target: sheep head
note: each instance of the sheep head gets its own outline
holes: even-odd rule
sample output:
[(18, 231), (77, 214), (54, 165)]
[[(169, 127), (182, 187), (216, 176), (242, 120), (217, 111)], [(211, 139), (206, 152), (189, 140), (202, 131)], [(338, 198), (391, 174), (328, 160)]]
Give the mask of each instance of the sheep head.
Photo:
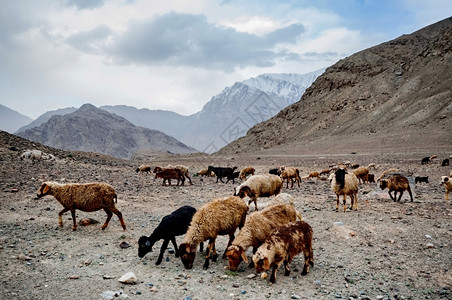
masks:
[(196, 247), (192, 247), (187, 243), (181, 243), (179, 247), (179, 254), (183, 264), (186, 269), (190, 269), (192, 268), (196, 253)]
[(237, 193), (237, 197), (238, 196), (241, 198), (243, 198), (247, 196), (251, 198), (254, 195), (250, 187), (248, 186), (242, 186)]
[(51, 194), (51, 184), (50, 186), (47, 182), (43, 182), (39, 190), (38, 191), (36, 200), (44, 196)]
[(383, 191), (388, 185), (388, 180), (386, 179), (381, 179), (380, 182), (380, 187)]
[(336, 181), (341, 189), (344, 188), (345, 184), (345, 175), (348, 174), (346, 170), (342, 168), (339, 168), (339, 169), (335, 171), (335, 177)]
[(145, 256), (148, 252), (152, 252), (152, 248), (154, 244), (154, 242), (149, 239), (149, 238), (145, 236), (141, 236), (138, 241), (138, 256), (141, 258)]
[(229, 270), (234, 271), (236, 271), (238, 267), (242, 260), (248, 263), (248, 260), (244, 250), (241, 246), (231, 245), (227, 250), (226, 255), (229, 261)]
[(255, 269), (257, 273), (260, 273), (266, 271), (270, 269), (270, 263), (269, 258), (261, 255), (256, 255), (252, 257), (255, 265)]

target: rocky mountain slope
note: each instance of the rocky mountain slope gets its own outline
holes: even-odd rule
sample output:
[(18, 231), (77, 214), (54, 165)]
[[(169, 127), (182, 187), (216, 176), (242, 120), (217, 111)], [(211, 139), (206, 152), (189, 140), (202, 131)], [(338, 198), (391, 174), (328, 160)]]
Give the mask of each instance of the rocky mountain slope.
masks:
[(31, 123), (32, 119), (17, 112), (5, 106), (0, 104), (0, 129), (1, 129), (10, 133), (14, 133), (17, 129), (26, 124)]
[(46, 112), (31, 122), (24, 126), (23, 126), (17, 130), (17, 133), (39, 126), (44, 123), (48, 121), (52, 116), (57, 115), (64, 115), (69, 114), (75, 112), (78, 108), (73, 107), (69, 107), (67, 108), (63, 108)]
[(452, 120), (452, 17), (410, 34), (402, 36), (393, 40), (362, 51), (340, 61), (327, 69), (306, 91), (299, 101), (283, 110), (271, 119), (255, 126), (248, 131), (247, 135), (224, 148), (220, 153), (240, 152), (270, 149), (275, 152), (285, 147), (295, 153), (308, 152), (326, 153), (340, 150), (351, 152), (359, 143), (359, 148), (364, 151), (384, 151), (389, 148), (408, 149), (420, 148), (439, 149), (451, 149), (452, 133), (451, 128)]
[(159, 151), (175, 153), (189, 153), (196, 152), (196, 150), (159, 131), (136, 126), (125, 119), (101, 109), (97, 108), (90, 104), (85, 104), (81, 108), (74, 112), (63, 116), (59, 115), (52, 116), (49, 120), (38, 127), (32, 128), (18, 134), (19, 136), (56, 148), (67, 150), (75, 150), (100, 153), (122, 158), (131, 158), (136, 151), (146, 149), (154, 151)]

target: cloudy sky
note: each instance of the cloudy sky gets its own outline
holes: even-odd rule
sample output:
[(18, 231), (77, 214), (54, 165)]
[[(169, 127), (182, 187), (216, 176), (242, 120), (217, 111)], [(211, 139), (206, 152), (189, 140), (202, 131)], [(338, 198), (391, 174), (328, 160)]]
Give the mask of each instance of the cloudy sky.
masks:
[(77, 107), (89, 102), (96, 106), (125, 104), (141, 108), (170, 110), (186, 115), (197, 112), (215, 95), (234, 83), (264, 73), (307, 73), (333, 64), (339, 60), (356, 52), (414, 31), (448, 17), (452, 11), (452, 1), (448, 0), (292, 0), (161, 0), (5, 0), (0, 2), (0, 103), (34, 119), (49, 110), (67, 107)]

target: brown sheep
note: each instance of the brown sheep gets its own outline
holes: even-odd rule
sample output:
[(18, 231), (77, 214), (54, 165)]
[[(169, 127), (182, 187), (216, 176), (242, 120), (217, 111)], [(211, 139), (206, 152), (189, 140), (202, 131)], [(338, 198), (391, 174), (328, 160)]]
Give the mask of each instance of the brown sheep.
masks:
[(248, 205), (252, 202), (254, 202), (256, 211), (258, 210), (257, 203), (257, 197), (269, 197), (273, 195), (277, 195), (280, 193), (283, 183), (281, 177), (271, 174), (265, 174), (263, 175), (253, 175), (249, 178), (236, 189), (234, 189), (234, 195), (241, 198), (248, 197), (250, 198)]
[(369, 172), (368, 177), (368, 182), (371, 183), (375, 183), (375, 175), (374, 174), (370, 174)]
[(140, 165), (136, 170), (136, 172), (142, 174), (146, 173), (150, 174), (151, 172), (151, 166), (149, 165)]
[(215, 175), (215, 173), (211, 171), (209, 173), (208, 169), (202, 169), (198, 171), (197, 175), (200, 176), (205, 176), (214, 177)]
[[(245, 223), (246, 215), (248, 211), (248, 207), (244, 201), (240, 198), (235, 196), (230, 197), (215, 199), (199, 208), (193, 217), (190, 225), (182, 243), (179, 247), (179, 254), (183, 264), (186, 269), (192, 269), (197, 247), (202, 242), (208, 240), (209, 244), (207, 247), (203, 269), (207, 269), (209, 265), (210, 256), (213, 256), (212, 260), (215, 262), (217, 258), (215, 246), (215, 241), (218, 235), (229, 235), (229, 239), (227, 247), (229, 247), (234, 239), (234, 234), (237, 228), (241, 229)], [(226, 248), (223, 257), (226, 258)]]
[(288, 188), (288, 183), (290, 178), (291, 182), (291, 188), (293, 188), (294, 180), (297, 181), (298, 185), (299, 188), (301, 180), (299, 174), (299, 169), (298, 169), (294, 167), (289, 167), (281, 166), (280, 169), (281, 173), (280, 175), (284, 182), (285, 179), (287, 182), (286, 188)]
[(180, 181), (182, 181), (181, 185), (185, 185), (184, 184), (185, 179), (183, 174), (179, 169), (175, 169), (165, 168), (155, 174), (155, 179), (159, 178), (163, 178), (162, 186), (164, 186), (166, 181), (168, 181), (169, 186), (171, 186), (171, 179), (177, 179), (177, 186), (179, 186)]
[(314, 171), (310, 172), (307, 176), (306, 179), (313, 178), (317, 178), (318, 180), (320, 175), (319, 172), (315, 171)]
[[(401, 192), (397, 201), (400, 201), (404, 191), (406, 190), (408, 191), (410, 196), (411, 202), (413, 202), (413, 198), (408, 180), (405, 176), (399, 175), (395, 175), (387, 179), (381, 179), (380, 182), (380, 187), (383, 191), (386, 188), (388, 188), (388, 193), (390, 197), (393, 201), (396, 201), (397, 197), (397, 192)], [(391, 193), (392, 192), (393, 192), (394, 190), (394, 198)]]
[[(249, 247), (253, 247), (253, 255), (257, 249), (268, 237), (274, 229), (291, 222), (295, 222), (298, 216), (301, 221), (301, 216), (295, 209), (292, 198), (292, 204), (284, 204), (275, 202), (275, 205), (271, 203), (261, 211), (254, 212), (247, 217), (244, 227), (240, 231), (232, 243), (232, 245), (228, 247), (226, 254), (229, 260), (229, 270), (236, 271), (238, 266), (242, 260), (248, 263), (246, 252)], [(273, 200), (277, 200), (277, 198), (284, 194), (280, 194)], [(253, 267), (251, 263), (249, 267)]]
[(190, 185), (192, 185), (192, 183), (191, 179), (189, 175), (189, 172), (187, 167), (183, 165), (178, 165), (174, 166), (168, 165), (168, 166), (164, 168), (157, 166), (154, 169), (154, 173), (156, 173), (160, 172), (165, 169), (176, 169), (180, 170), (180, 171), (185, 178), (184, 177), (184, 181), (186, 177), (189, 181)]
[(445, 198), (447, 202), (449, 199), (449, 192), (452, 191), (452, 181), (451, 179), (452, 175), (452, 171), (450, 175), (450, 177), (446, 176), (442, 176), (441, 179), (441, 185), (444, 185), (445, 187), (446, 194)]
[(59, 212), (59, 227), (63, 226), (62, 216), (66, 211), (71, 211), (73, 222), (73, 230), (75, 231), (77, 226), (75, 212), (76, 209), (87, 212), (93, 212), (102, 209), (107, 213), (107, 218), (102, 228), (103, 231), (108, 225), (113, 213), (117, 215), (124, 230), (127, 230), (121, 213), (115, 206), (115, 202), (117, 202), (117, 196), (113, 187), (106, 183), (100, 182), (81, 184), (61, 184), (54, 182), (43, 182), (38, 192), (37, 199), (47, 195), (51, 195), (63, 205), (64, 209)]
[(328, 175), (331, 171), (331, 169), (326, 169), (322, 170), (319, 174), (320, 175)]
[(352, 173), (348, 174), (345, 169), (340, 168), (334, 173), (330, 175), (331, 185), (331, 190), (335, 193), (337, 198), (337, 202), (336, 211), (340, 210), (339, 209), (339, 196), (343, 194), (344, 213), (346, 210), (346, 196), (349, 195), (351, 199), (351, 204), (350, 209), (358, 210), (358, 199), (357, 195), (359, 182), (356, 176)]
[(246, 167), (241, 170), (239, 175), (239, 179), (244, 180), (246, 180), (247, 175), (254, 175), (255, 173), (255, 168), (251, 167)]
[(358, 179), (359, 183), (365, 183), (369, 181), (368, 178), (369, 170), (365, 167), (358, 167), (358, 168), (353, 171), (353, 172), (356, 176)]
[(276, 273), (279, 266), (284, 262), (285, 271), (284, 275), (287, 276), (290, 274), (290, 269), (289, 264), (297, 254), (303, 252), (304, 256), (304, 267), (301, 273), (302, 275), (306, 275), (309, 271), (310, 266), (314, 267), (314, 261), (312, 245), (313, 235), (313, 231), (310, 225), (303, 221), (297, 221), (297, 222), (284, 225), (274, 230), (270, 236), (258, 249), (252, 258), (255, 266), (256, 272), (260, 273), (269, 270), (272, 266), (272, 271), (269, 282), (276, 283)]

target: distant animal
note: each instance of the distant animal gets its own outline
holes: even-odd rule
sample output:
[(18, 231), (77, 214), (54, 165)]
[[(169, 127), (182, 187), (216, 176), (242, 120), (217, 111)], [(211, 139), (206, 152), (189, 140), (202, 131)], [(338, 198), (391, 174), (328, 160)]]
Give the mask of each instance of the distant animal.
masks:
[(428, 164), (430, 161), (430, 157), (424, 157), (423, 159), (422, 157), (421, 164)]
[(416, 176), (415, 179), (415, 183), (423, 183), (421, 182), (429, 183), (428, 178), (428, 176)]
[(151, 166), (149, 165), (140, 165), (136, 170), (136, 172), (141, 174), (145, 173), (150, 174), (151, 172)]
[(351, 204), (350, 209), (358, 210), (358, 195), (357, 197), (358, 189), (359, 184), (358, 179), (354, 173), (348, 173), (344, 168), (340, 168), (330, 175), (331, 189), (336, 195), (337, 201), (336, 211), (340, 210), (339, 209), (339, 196), (343, 195), (343, 206), (344, 213), (346, 210), (346, 195), (350, 196), (351, 200)]
[(276, 175), (268, 174), (261, 175), (253, 175), (250, 177), (238, 187), (234, 191), (234, 195), (241, 198), (248, 197), (250, 198), (248, 205), (252, 202), (254, 202), (256, 211), (258, 210), (257, 203), (257, 198), (262, 197), (268, 197), (279, 194), (282, 188), (283, 184), (282, 178)]
[(279, 168), (273, 168), (275, 169), (270, 169), (269, 172), (269, 174), (280, 176), (281, 172)]
[(449, 166), (449, 159), (447, 158), (443, 160), (441, 166)]
[(300, 179), (299, 173), (299, 169), (294, 167), (289, 167), (281, 166), (280, 169), (281, 172), (280, 175), (284, 182), (285, 179), (286, 181), (286, 188), (288, 188), (289, 178), (291, 182), (291, 188), (293, 188), (294, 181), (296, 181), (298, 183), (298, 187), (300, 187), (301, 177)]
[(249, 175), (254, 175), (255, 171), (255, 168), (251, 167), (247, 167), (243, 168), (240, 172), (239, 178), (242, 180), (246, 180), (246, 177)]
[(234, 182), (233, 174), (237, 167), (232, 167), (234, 168), (228, 167), (217, 167), (209, 166), (208, 169), (208, 171), (214, 172), (217, 177), (216, 183), (218, 183), (218, 179), (219, 180), (223, 183), (224, 183), (223, 178), (226, 177), (227, 179), (226, 183), (228, 183), (231, 178), (233, 181)]
[[(399, 202), (405, 190), (409, 192), (410, 198), (412, 203), (413, 202), (413, 198), (410, 186), (408, 180), (405, 176), (399, 175), (395, 175), (387, 179), (381, 179), (380, 182), (380, 187), (383, 191), (386, 188), (388, 188), (388, 193), (390, 197), (393, 201), (397, 201)], [(398, 200), (397, 197), (397, 192), (401, 193), (400, 194)], [(390, 193), (394, 191), (394, 196)]]
[(371, 183), (375, 183), (375, 175), (373, 174), (368, 174), (368, 182)]
[(44, 182), (38, 191), (37, 198), (40, 198), (47, 195), (51, 195), (63, 205), (64, 209), (59, 212), (59, 227), (63, 226), (62, 216), (65, 212), (70, 211), (72, 216), (73, 224), (73, 230), (75, 231), (77, 226), (75, 213), (76, 209), (87, 212), (93, 212), (102, 209), (107, 213), (107, 218), (102, 228), (103, 231), (108, 225), (113, 213), (117, 215), (124, 230), (126, 230), (126, 226), (123, 219), (122, 214), (115, 206), (115, 202), (117, 202), (117, 194), (112, 186), (103, 182), (99, 182), (80, 184), (75, 183), (67, 184), (60, 184), (56, 182)]
[(177, 179), (177, 185), (178, 187), (181, 180), (181, 185), (184, 185), (185, 178), (182, 172), (178, 169), (174, 168), (175, 169), (170, 168), (166, 168), (155, 173), (155, 179), (159, 178), (163, 178), (162, 186), (165, 186), (165, 182), (168, 181), (168, 185), (171, 186), (171, 179)]
[(449, 200), (449, 192), (452, 191), (452, 171), (450, 175), (450, 177), (446, 176), (442, 176), (441, 179), (441, 185), (444, 185), (445, 187), (446, 195), (445, 197), (446, 201)]

